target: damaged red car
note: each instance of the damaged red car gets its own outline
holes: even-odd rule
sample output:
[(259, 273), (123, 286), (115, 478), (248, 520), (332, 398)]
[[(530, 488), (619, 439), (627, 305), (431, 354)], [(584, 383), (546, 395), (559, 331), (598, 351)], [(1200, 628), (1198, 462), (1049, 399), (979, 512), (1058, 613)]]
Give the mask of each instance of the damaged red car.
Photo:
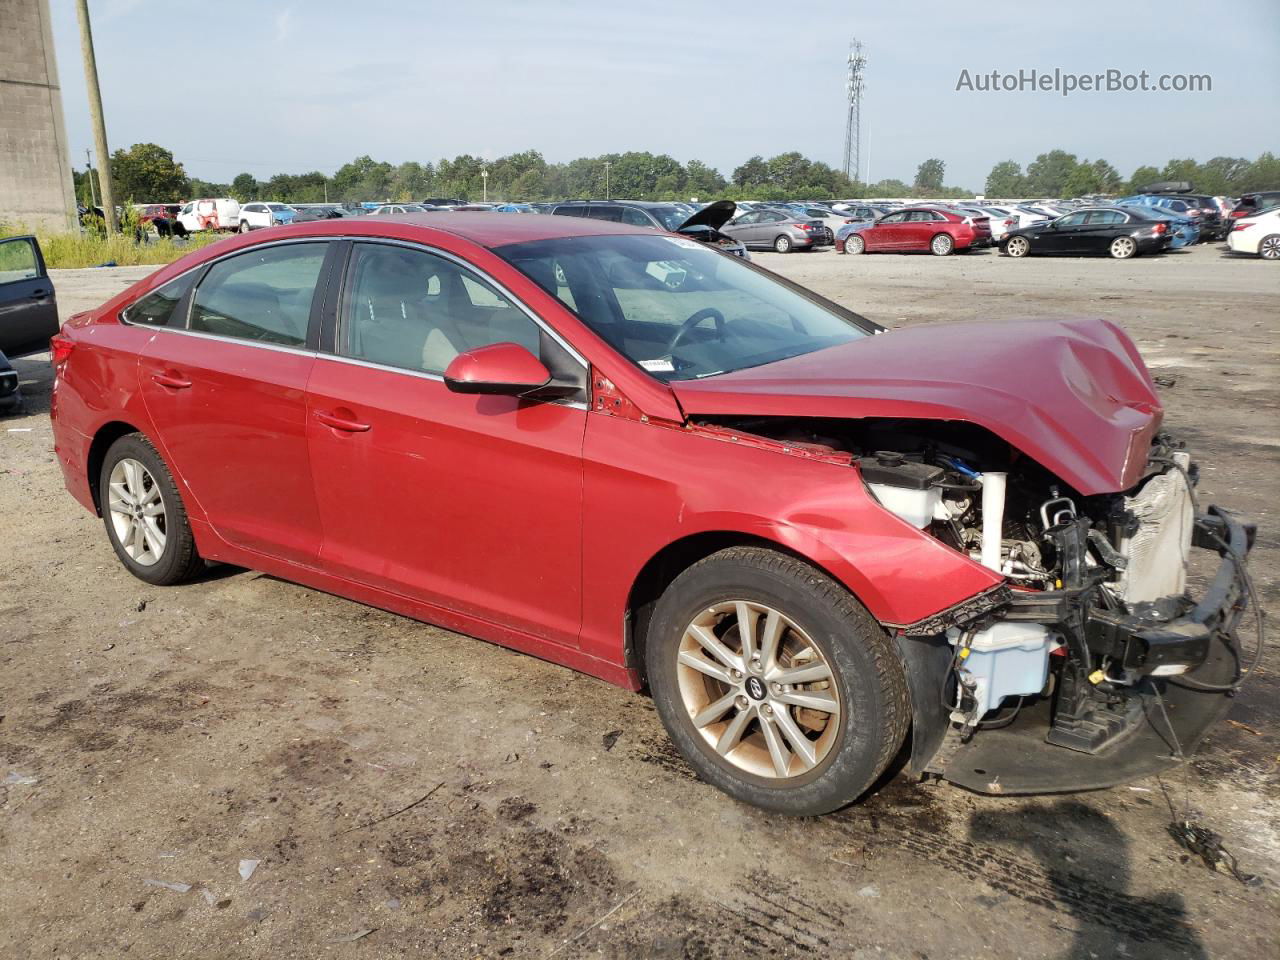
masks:
[[(248, 567), (534, 654), (651, 695), (674, 743), (702, 778), (748, 804), (793, 814), (823, 814), (859, 798), (896, 759), (974, 790), (1012, 794), (1099, 788), (1162, 770), (1189, 752), (1225, 709), (1243, 666), (1237, 628), (1246, 605), (1252, 528), (1216, 506), (1197, 507), (1192, 457), (1161, 430), (1162, 406), (1133, 343), (1113, 324), (1096, 320), (953, 323), (890, 331), (793, 283), (684, 237), (590, 219), (462, 213), (315, 222), (224, 240), (175, 262), (96, 309), (71, 318), (53, 341), (55, 449), (71, 495), (103, 519), (108, 542), (129, 572), (152, 584), (179, 584), (213, 561)], [(1193, 549), (1215, 554), (1216, 574), (1198, 597), (1188, 594), (1185, 569)]]

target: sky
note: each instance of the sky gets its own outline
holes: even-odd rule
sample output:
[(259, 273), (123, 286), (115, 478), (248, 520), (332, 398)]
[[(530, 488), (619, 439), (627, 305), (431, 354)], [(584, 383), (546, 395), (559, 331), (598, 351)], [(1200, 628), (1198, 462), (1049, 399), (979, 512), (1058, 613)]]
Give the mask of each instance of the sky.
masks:
[[(264, 180), (276, 172), (332, 171), (361, 153), (394, 163), (471, 154), (490, 158), (532, 147), (551, 162), (634, 149), (709, 162), (727, 176), (747, 157), (793, 151), (841, 167), (846, 111), (845, 78), (850, 39), (861, 39), (867, 56), (862, 135), (862, 179), (913, 179), (919, 163), (932, 156), (946, 161), (946, 183), (979, 189), (993, 164), (1010, 159), (1025, 164), (1052, 147), (1111, 163), (1127, 178), (1137, 166), (1183, 157), (1244, 156), (1280, 150), (1280, 1), (1267, 0), (1128, 2), (1087, 0), (968, 4), (930, 0), (875, 4), (858, 0), (715, 0), (226, 0), (89, 0), (110, 150), (145, 141), (169, 147), (191, 176), (224, 183), (245, 170)], [(963, 76), (1056, 69), (1069, 73), (1209, 74), (1211, 92), (1085, 92), (956, 90)], [(74, 0), (49, 0), (72, 160), (82, 170), (92, 141)]]

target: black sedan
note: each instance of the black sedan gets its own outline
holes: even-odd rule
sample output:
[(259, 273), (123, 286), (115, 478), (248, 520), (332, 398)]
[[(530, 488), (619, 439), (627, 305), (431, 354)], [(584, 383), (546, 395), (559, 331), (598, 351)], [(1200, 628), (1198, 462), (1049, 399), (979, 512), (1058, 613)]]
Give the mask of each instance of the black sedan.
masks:
[(1053, 220), (1038, 222), (1011, 230), (1000, 240), (999, 247), (1001, 252), (1017, 258), (1032, 254), (1107, 255), (1117, 259), (1126, 259), (1142, 253), (1157, 253), (1166, 249), (1172, 238), (1168, 222), (1132, 208), (1099, 207), (1077, 210)]

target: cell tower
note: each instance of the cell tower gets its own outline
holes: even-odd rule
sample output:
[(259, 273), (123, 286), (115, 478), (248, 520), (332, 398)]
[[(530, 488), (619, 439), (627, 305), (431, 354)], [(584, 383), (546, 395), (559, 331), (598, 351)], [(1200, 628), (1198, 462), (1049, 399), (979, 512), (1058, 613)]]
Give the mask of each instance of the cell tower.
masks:
[(851, 180), (858, 180), (860, 173), (860, 159), (861, 135), (860, 112), (861, 102), (865, 91), (864, 80), (864, 73), (868, 60), (861, 41), (854, 39), (851, 44), (848, 59), (848, 74), (846, 85), (848, 109), (844, 153), (844, 169), (847, 177)]

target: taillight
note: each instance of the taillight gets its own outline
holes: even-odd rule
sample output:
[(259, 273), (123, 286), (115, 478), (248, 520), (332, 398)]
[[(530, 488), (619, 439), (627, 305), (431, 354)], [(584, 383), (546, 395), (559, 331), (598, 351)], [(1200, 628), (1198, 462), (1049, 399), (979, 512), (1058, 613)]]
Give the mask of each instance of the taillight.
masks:
[(1167, 225), (1163, 222), (1157, 222), (1153, 228), (1153, 232), (1157, 235), (1164, 234), (1167, 230)]
[(1016, 221), (1012, 219), (1007, 219), (1004, 221), (1004, 225), (1007, 229), (1012, 227), (1015, 225)]
[(75, 342), (61, 333), (57, 333), (50, 340), (51, 363), (56, 372), (60, 370), (70, 358)]
[(1254, 226), (1254, 221), (1242, 220), (1232, 226), (1232, 232), (1249, 229)]

